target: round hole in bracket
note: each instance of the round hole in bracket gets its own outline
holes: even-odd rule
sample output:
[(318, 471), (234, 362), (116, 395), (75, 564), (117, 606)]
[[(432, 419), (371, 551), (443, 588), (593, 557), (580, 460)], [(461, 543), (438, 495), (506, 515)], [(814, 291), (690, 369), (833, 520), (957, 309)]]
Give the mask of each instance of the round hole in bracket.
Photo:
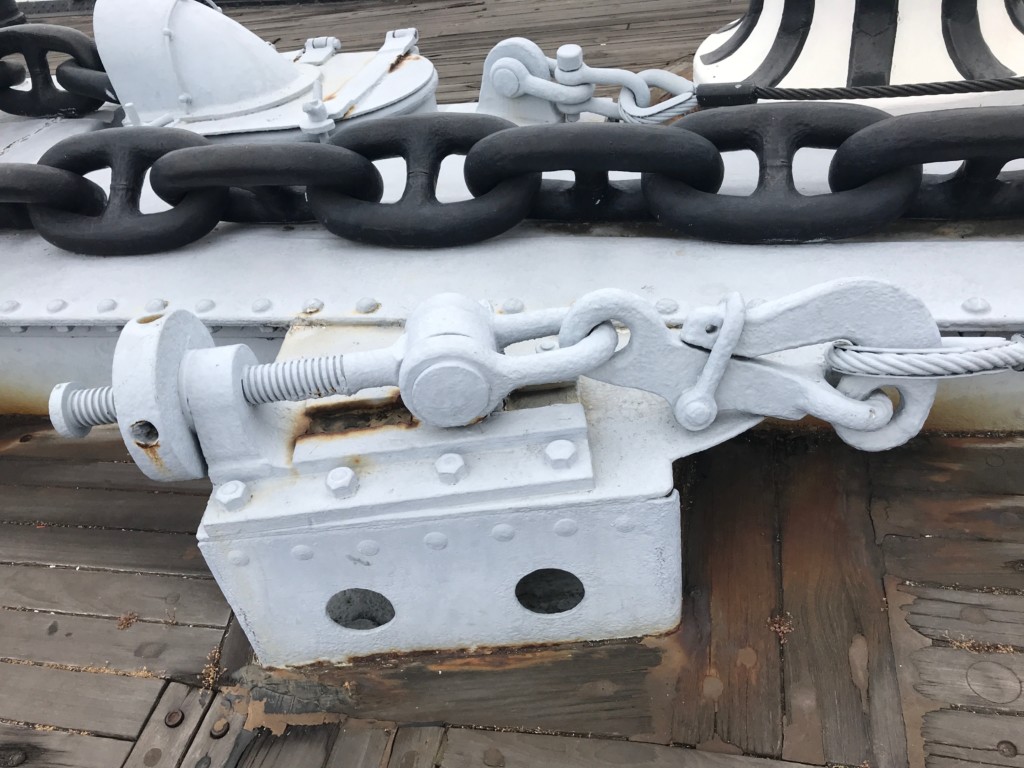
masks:
[(129, 428), (133, 440), (140, 448), (149, 448), (158, 445), (159, 441), (159, 432), (155, 426), (149, 421), (142, 420), (134, 423)]
[(358, 588), (353, 588), (337, 592), (327, 601), (326, 612), (330, 619), (344, 628), (358, 630), (370, 630), (386, 625), (395, 618), (395, 610), (389, 599), (379, 592)]
[(585, 596), (585, 587), (577, 576), (565, 570), (548, 568), (536, 570), (522, 577), (516, 586), (515, 595), (520, 604), (529, 611), (540, 614), (557, 614), (569, 611), (578, 606)]

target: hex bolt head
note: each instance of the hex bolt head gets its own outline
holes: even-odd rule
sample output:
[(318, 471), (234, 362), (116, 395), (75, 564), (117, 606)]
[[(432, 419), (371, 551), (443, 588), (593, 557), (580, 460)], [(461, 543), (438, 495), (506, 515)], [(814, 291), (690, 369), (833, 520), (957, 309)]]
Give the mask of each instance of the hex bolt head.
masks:
[(464, 479), (468, 474), (468, 468), (462, 456), (455, 453), (446, 453), (437, 459), (435, 463), (435, 468), (439, 478), (442, 482), (448, 485), (454, 485)]
[(346, 466), (341, 466), (333, 469), (327, 474), (326, 481), (327, 488), (331, 491), (334, 496), (338, 498), (347, 498), (352, 496), (358, 491), (358, 477), (352, 469)]
[(544, 452), (547, 462), (553, 469), (567, 469), (571, 467), (577, 459), (578, 454), (576, 446), (572, 441), (561, 439), (550, 442), (545, 448)]
[(229, 511), (237, 511), (246, 505), (250, 499), (252, 494), (251, 489), (244, 483), (240, 481), (234, 480), (225, 483), (219, 486), (214, 493), (214, 497), (219, 504)]
[(170, 711), (165, 715), (164, 722), (167, 727), (172, 728), (176, 728), (180, 726), (184, 720), (184, 712), (180, 709), (175, 709)]

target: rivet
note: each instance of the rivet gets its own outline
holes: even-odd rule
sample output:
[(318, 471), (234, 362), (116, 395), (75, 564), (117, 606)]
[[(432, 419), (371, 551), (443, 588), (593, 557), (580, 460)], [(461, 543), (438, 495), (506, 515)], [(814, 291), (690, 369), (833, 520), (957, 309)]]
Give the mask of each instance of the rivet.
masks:
[(107, 313), (117, 309), (117, 302), (112, 299), (104, 299), (97, 303), (97, 312), (102, 313)]
[(176, 728), (180, 726), (184, 720), (184, 712), (180, 709), (175, 709), (170, 711), (165, 715), (164, 720), (165, 725), (170, 728)]
[(207, 313), (215, 308), (215, 302), (209, 299), (200, 299), (195, 306), (195, 311), (198, 313)]
[(72, 326), (61, 325), (59, 326), (53, 326), (53, 330), (57, 333), (68, 333), (72, 330)]
[(169, 302), (163, 299), (154, 299), (147, 302), (144, 309), (148, 312), (160, 312), (168, 307)]
[(233, 480), (225, 483), (219, 486), (214, 493), (214, 497), (223, 507), (229, 511), (235, 511), (241, 508), (248, 502), (251, 497), (251, 491), (247, 485), (241, 481)]
[(314, 551), (311, 547), (304, 545), (296, 545), (291, 550), (291, 554), (295, 559), (304, 561), (312, 559), (314, 555)]
[(109, 333), (118, 333), (122, 330), (123, 326), (117, 325), (108, 325), (103, 327), (104, 330)]
[(554, 531), (557, 535), (565, 537), (573, 536), (578, 530), (578, 525), (574, 519), (565, 518), (556, 522), (554, 526)]
[(272, 302), (267, 298), (260, 298), (253, 302), (252, 311), (258, 313), (262, 313), (268, 311), (272, 306)]
[(971, 297), (964, 301), (961, 306), (964, 311), (973, 314), (985, 314), (991, 311), (991, 306), (988, 301), (980, 297)]
[(356, 303), (356, 311), (361, 314), (370, 314), (375, 312), (379, 309), (381, 305), (379, 301), (372, 297), (361, 297)]
[(1019, 752), (1016, 746), (1013, 742), (1007, 740), (1003, 740), (998, 743), (996, 748), (1000, 755), (1007, 758), (1014, 758), (1018, 756)]
[(11, 313), (17, 310), (20, 306), (19, 302), (12, 300), (8, 300), (0, 304), (0, 313), (7, 314)]
[(429, 548), (435, 550), (444, 550), (448, 545), (448, 538), (445, 534), (438, 532), (430, 532), (424, 538), (424, 544)]
[(504, 314), (517, 314), (523, 312), (525, 309), (525, 304), (520, 298), (509, 298), (503, 302), (501, 309)]
[(679, 311), (679, 304), (675, 300), (668, 298), (662, 298), (656, 302), (655, 307), (657, 312), (663, 315), (670, 315)]
[(173, 39), (173, 31), (170, 27), (165, 27), (162, 31), (163, 36), (169, 39)]
[(537, 344), (536, 349), (539, 352), (545, 352), (552, 351), (558, 348), (558, 342), (554, 339), (547, 338), (542, 340)]
[(552, 468), (559, 469), (568, 469), (576, 462), (578, 454), (575, 444), (568, 440), (560, 439), (548, 443), (544, 450), (545, 457), (547, 462)]
[(357, 546), (357, 551), (364, 556), (372, 556), (378, 554), (380, 547), (379, 543), (370, 539), (359, 542)]
[(186, 92), (179, 94), (178, 100), (180, 104), (187, 105), (191, 104), (193, 100), (191, 95)]
[(347, 498), (352, 496), (358, 491), (358, 477), (352, 469), (345, 466), (333, 468), (326, 476), (326, 486), (336, 498)]
[(230, 731), (230, 722), (224, 717), (220, 718), (211, 726), (210, 733), (211, 738), (216, 739), (222, 738)]
[(491, 534), (494, 539), (504, 542), (511, 541), (515, 536), (515, 529), (510, 524), (498, 524), (493, 527)]
[(247, 554), (240, 550), (231, 550), (228, 554), (228, 560), (232, 565), (239, 566), (244, 566), (248, 564), (250, 560)]
[(323, 301), (315, 298), (305, 301), (303, 307), (303, 312), (307, 314), (313, 314), (321, 311), (324, 307)]
[(46, 308), (49, 313), (56, 313), (61, 311), (67, 307), (67, 302), (61, 299), (54, 299), (47, 303)]
[(615, 529), (621, 532), (626, 533), (633, 531), (635, 528), (635, 524), (628, 516), (620, 516), (613, 521), (613, 525)]
[(436, 460), (435, 465), (435, 469), (440, 480), (444, 483), (450, 485), (454, 485), (463, 479), (468, 475), (468, 468), (462, 456), (456, 453), (446, 453)]

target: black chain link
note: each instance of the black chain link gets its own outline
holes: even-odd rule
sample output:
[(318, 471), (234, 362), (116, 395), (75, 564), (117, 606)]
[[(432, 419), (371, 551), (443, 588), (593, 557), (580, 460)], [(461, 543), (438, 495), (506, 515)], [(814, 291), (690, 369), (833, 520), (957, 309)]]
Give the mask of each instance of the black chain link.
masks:
[[(184, 246), (208, 234), (220, 222), (295, 223), (315, 220), (344, 238), (377, 245), (426, 248), (465, 245), (500, 235), (525, 219), (598, 222), (651, 220), (684, 235), (735, 243), (808, 242), (871, 234), (901, 217), (939, 219), (1024, 217), (1024, 173), (1005, 173), (1007, 162), (1024, 158), (1024, 107), (973, 108), (893, 117), (862, 105), (802, 103), (712, 109), (692, 114), (668, 128), (599, 122), (523, 127), (486, 115), (447, 113), (364, 120), (344, 127), (327, 143), (214, 144), (184, 129), (112, 128), (71, 137), (52, 147), (37, 164), (0, 164), (0, 228), (33, 226), (45, 239), (67, 250), (96, 255), (146, 254)], [(74, 31), (35, 24), (0, 30), (0, 57), (14, 52), (24, 56), (32, 81), (32, 90), (13, 89), (26, 72), (14, 62), (0, 61), (0, 109), (13, 113), (79, 115), (114, 97), (90, 39)], [(805, 195), (798, 192), (791, 172), (796, 151), (805, 147), (834, 149), (827, 194)], [(753, 150), (761, 167), (757, 187), (749, 197), (721, 194), (724, 152)], [(465, 155), (464, 176), (473, 199), (451, 203), (437, 201), (436, 191), (442, 160), (453, 154)], [(383, 182), (372, 161), (402, 156), (408, 169), (405, 191), (398, 203), (382, 204)], [(138, 201), (149, 170), (152, 188), (172, 209), (157, 214), (141, 214)], [(55, 89), (45, 57), (50, 50), (68, 53), (74, 58), (58, 67), (58, 81), (75, 93)], [(922, 174), (923, 163), (965, 161), (953, 175)], [(110, 197), (83, 175), (103, 167), (111, 169)], [(575, 182), (541, 180), (543, 171), (572, 170)], [(609, 181), (612, 171), (640, 172), (641, 180)]]
[(61, 53), (69, 55), (82, 69), (102, 72), (103, 66), (92, 38), (74, 29), (53, 25), (25, 24), (0, 29), (0, 59), (12, 55), (20, 55), (24, 59), (31, 82), (30, 90), (15, 89), (13, 85), (21, 82), (21, 78), (12, 82), (10, 67), (5, 65), (6, 76), (0, 73), (0, 111), (15, 115), (31, 117), (49, 117), (53, 116), (76, 117), (93, 112), (104, 104), (105, 98), (90, 94), (82, 95), (57, 88), (51, 75), (48, 53)]

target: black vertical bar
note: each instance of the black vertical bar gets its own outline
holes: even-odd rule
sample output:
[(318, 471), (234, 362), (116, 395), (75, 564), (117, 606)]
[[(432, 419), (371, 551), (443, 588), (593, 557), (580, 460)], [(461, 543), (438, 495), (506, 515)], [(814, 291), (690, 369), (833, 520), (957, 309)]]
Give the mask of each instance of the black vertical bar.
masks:
[(746, 81), (765, 87), (775, 86), (788, 74), (798, 59), (806, 42), (815, 8), (815, 0), (786, 0), (780, 26), (775, 40), (767, 56), (758, 68)]
[(746, 13), (739, 22), (739, 27), (728, 40), (715, 50), (701, 56), (702, 63), (708, 65), (714, 64), (734, 54), (747, 40), (759, 21), (763, 8), (763, 0), (751, 0), (750, 5)]
[(898, 20), (898, 0), (857, 0), (852, 35), (847, 86), (889, 85), (890, 81)]
[(982, 34), (978, 14), (978, 3), (986, 0), (942, 0), (942, 28), (948, 54), (958, 70), (965, 79), (983, 79), (1012, 77), (1015, 73), (1000, 62), (991, 51)]

